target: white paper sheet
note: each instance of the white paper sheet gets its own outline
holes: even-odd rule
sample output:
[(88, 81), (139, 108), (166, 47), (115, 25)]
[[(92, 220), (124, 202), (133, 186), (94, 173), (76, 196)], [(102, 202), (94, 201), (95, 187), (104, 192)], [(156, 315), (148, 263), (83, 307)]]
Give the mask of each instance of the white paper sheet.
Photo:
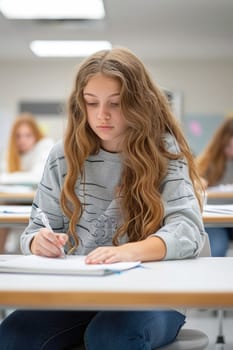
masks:
[(31, 205), (0, 205), (0, 214), (22, 214), (27, 215), (25, 214), (30, 214), (31, 210)]
[(85, 260), (85, 256), (67, 256), (66, 259), (60, 258), (49, 258), (32, 255), (28, 256), (21, 256), (11, 260), (7, 261), (0, 261), (0, 272), (24, 273), (43, 274), (85, 275), (106, 275), (112, 273), (120, 272), (126, 270), (136, 267), (140, 265), (140, 261), (134, 262), (121, 262), (110, 264), (86, 264), (84, 260)]

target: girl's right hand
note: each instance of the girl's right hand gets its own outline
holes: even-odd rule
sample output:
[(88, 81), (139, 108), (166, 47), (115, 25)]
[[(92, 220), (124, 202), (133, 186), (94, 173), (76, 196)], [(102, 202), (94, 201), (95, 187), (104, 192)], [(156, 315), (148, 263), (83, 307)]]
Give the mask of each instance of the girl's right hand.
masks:
[(39, 230), (39, 231), (34, 237), (31, 243), (31, 250), (32, 254), (49, 257), (58, 257), (62, 255), (61, 249), (66, 243), (68, 239), (68, 238), (67, 234), (60, 234), (62, 233), (57, 234), (46, 228), (43, 228)]

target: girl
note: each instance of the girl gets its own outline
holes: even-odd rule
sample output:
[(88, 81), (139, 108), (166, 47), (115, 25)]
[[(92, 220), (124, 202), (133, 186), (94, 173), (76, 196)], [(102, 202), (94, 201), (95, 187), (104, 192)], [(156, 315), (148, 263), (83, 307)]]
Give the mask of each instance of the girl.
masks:
[[(216, 131), (213, 137), (202, 153), (197, 158), (197, 167), (206, 187), (211, 186), (216, 186), (222, 184), (224, 185), (229, 184), (233, 184), (233, 115), (229, 115), (219, 128)], [(223, 228), (220, 227), (216, 228), (207, 228), (206, 231), (208, 233), (210, 242), (212, 256), (225, 256), (229, 246), (230, 238), (233, 232), (231, 228)]]
[[(86, 255), (86, 262), (90, 264), (140, 260), (149, 261), (190, 258), (198, 255), (203, 245), (204, 231), (200, 208), (199, 181), (188, 146), (163, 94), (153, 83), (140, 60), (126, 49), (114, 49), (110, 51), (97, 52), (82, 64), (77, 75), (74, 89), (69, 100), (69, 113), (67, 129), (64, 143), (58, 143), (51, 152), (33, 205), (31, 221), (22, 236), (21, 245), (24, 254), (34, 254), (52, 257), (59, 257), (61, 253), (60, 249), (64, 244), (68, 253)], [(184, 323), (186, 316), (177, 310), (140, 311), (113, 312), (47, 311), (16, 311), (3, 322), (0, 329), (0, 341), (2, 350), (10, 348), (19, 350), (19, 343), (21, 348), (51, 350), (67, 349), (84, 342), (87, 350), (120, 350), (154, 349), (174, 341), (180, 328)], [(48, 216), (55, 235), (44, 227), (36, 215), (36, 207), (41, 208)]]

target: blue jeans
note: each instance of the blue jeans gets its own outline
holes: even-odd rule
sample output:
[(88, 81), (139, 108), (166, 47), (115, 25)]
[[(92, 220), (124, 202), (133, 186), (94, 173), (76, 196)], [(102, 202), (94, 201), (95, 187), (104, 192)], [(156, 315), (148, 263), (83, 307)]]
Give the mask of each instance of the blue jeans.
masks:
[(229, 237), (230, 229), (222, 227), (218, 227), (214, 228), (210, 227), (212, 228), (206, 228), (205, 230), (208, 234), (209, 238), (211, 251), (211, 255), (214, 257), (222, 257), (226, 256), (227, 251), (229, 247), (230, 238)]
[(152, 350), (174, 341), (180, 329), (185, 321), (185, 316), (176, 311), (169, 311), (159, 310), (157, 311), (102, 311), (98, 312), (78, 311), (16, 311), (11, 314), (4, 320), (0, 326), (0, 344), (1, 350), (67, 350), (76, 345), (85, 344), (87, 350)]

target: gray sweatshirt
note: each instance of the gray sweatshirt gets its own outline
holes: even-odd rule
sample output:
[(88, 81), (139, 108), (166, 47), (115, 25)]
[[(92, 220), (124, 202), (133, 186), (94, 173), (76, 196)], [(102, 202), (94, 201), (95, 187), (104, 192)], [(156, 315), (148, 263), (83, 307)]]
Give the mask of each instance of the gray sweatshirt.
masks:
[[(115, 189), (120, 183), (122, 168), (121, 158), (120, 154), (109, 153), (101, 149), (98, 154), (89, 156), (85, 163), (85, 186), (78, 178), (75, 189), (77, 194), (84, 206), (84, 211), (76, 226), (79, 244), (75, 254), (85, 255), (98, 246), (107, 246), (112, 245), (112, 237), (122, 221), (119, 205), (115, 199)], [(152, 234), (158, 236), (165, 242), (167, 250), (165, 259), (179, 259), (193, 257), (198, 255), (203, 245), (205, 234), (201, 214), (188, 173), (188, 169), (186, 159), (169, 160), (168, 172), (162, 183), (161, 190), (164, 208), (164, 216), (161, 228)], [(69, 219), (62, 212), (59, 201), (60, 195), (67, 169), (62, 141), (53, 147), (46, 164), (43, 175), (33, 202), (29, 224), (21, 236), (21, 249), (24, 254), (31, 254), (30, 243), (35, 234), (44, 226), (36, 214), (36, 208), (38, 207), (47, 214), (49, 221), (55, 233), (67, 232)], [(169, 152), (178, 153), (179, 149), (177, 142), (170, 134), (166, 134), (165, 139), (166, 147)], [(121, 243), (127, 242), (127, 236), (125, 236)]]

